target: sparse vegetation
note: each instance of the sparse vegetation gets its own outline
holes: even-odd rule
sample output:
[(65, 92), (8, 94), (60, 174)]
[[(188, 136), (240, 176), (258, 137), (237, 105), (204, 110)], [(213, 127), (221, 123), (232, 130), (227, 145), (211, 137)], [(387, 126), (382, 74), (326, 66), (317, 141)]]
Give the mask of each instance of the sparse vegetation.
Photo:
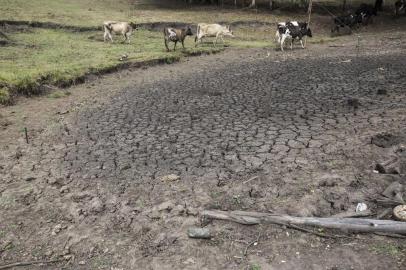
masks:
[(384, 243), (380, 244), (372, 245), (371, 250), (376, 253), (381, 254), (389, 255), (393, 257), (396, 257), (404, 253), (406, 249), (405, 247), (391, 243)]
[(257, 264), (253, 264), (250, 266), (250, 270), (261, 270), (261, 267)]

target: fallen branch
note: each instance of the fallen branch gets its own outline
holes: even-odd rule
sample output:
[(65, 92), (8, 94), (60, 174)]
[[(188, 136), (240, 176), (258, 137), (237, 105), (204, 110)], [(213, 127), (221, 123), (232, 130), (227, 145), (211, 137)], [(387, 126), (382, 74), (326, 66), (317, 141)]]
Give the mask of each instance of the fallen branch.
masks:
[(351, 210), (346, 212), (340, 213), (330, 216), (330, 218), (349, 218), (362, 217), (366, 217), (371, 216), (374, 214), (369, 210), (367, 210), (359, 212), (355, 212), (354, 210)]
[(20, 266), (25, 266), (39, 264), (49, 264), (63, 261), (63, 259), (57, 259), (59, 260), (41, 261), (36, 261), (20, 262), (4, 265), (0, 266), (0, 270), (7, 269)]
[(365, 232), (372, 233), (379, 232), (395, 234), (406, 234), (406, 223), (402, 222), (387, 220), (362, 219), (356, 218), (328, 218), (306, 217), (296, 217), (285, 215), (274, 214), (254, 212), (238, 211), (231, 211), (231, 212), (215, 210), (207, 210), (202, 212), (203, 219), (210, 219), (227, 220), (246, 225), (255, 225), (263, 223), (283, 225), (301, 225), (342, 230), (352, 232)]
[(244, 251), (244, 256), (247, 256), (247, 254), (249, 247), (255, 244), (256, 243), (258, 243), (261, 235), (261, 233), (258, 233), (258, 235), (256, 239), (257, 240), (255, 240), (247, 245)]

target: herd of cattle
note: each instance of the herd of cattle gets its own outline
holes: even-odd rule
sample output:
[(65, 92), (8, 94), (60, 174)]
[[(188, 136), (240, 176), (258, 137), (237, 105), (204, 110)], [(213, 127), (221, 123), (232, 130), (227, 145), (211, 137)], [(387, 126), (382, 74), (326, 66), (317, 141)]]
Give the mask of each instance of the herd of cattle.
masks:
[[(378, 8), (371, 5), (362, 3), (355, 12), (342, 16), (338, 16), (333, 19), (334, 25), (332, 29), (332, 33), (336, 32), (340, 32), (340, 29), (345, 28), (352, 29), (361, 25), (371, 24), (372, 17), (378, 15)], [(281, 22), (277, 24), (277, 30), (275, 36), (278, 44), (283, 52), (286, 40), (290, 40), (290, 46), (292, 50), (294, 40), (300, 41), (302, 48), (304, 48), (303, 39), (304, 36), (312, 37), (312, 32), (307, 23), (295, 21), (290, 21), (286, 22)], [(225, 26), (218, 24), (214, 24), (198, 23), (195, 40), (195, 46), (202, 42), (203, 38), (208, 37), (216, 37), (212, 44), (216, 45), (219, 38), (224, 42), (223, 36), (235, 37), (229, 25)], [(130, 37), (133, 31), (139, 29), (135, 23), (111, 21), (107, 21), (103, 23), (104, 35), (104, 41), (108, 40), (113, 41), (112, 34), (121, 34), (128, 43), (130, 43)], [(177, 43), (181, 42), (183, 49), (186, 36), (193, 36), (192, 28), (189, 26), (181, 29), (173, 28), (168, 27), (164, 28), (164, 44), (167, 51), (171, 51), (168, 46), (169, 42), (174, 42), (173, 50), (176, 50)], [(398, 0), (395, 4), (395, 14), (398, 15), (403, 12), (406, 15), (406, 0)]]

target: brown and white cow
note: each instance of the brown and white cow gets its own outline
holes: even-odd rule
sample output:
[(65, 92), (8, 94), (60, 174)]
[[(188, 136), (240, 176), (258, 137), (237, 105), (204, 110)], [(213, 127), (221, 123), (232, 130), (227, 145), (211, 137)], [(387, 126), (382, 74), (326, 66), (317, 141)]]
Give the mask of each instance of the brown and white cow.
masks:
[(176, 49), (177, 42), (181, 42), (183, 48), (185, 48), (184, 45), (184, 41), (187, 36), (193, 36), (193, 34), (190, 26), (187, 27), (182, 29), (170, 28), (164, 28), (164, 40), (165, 46), (168, 52), (170, 51), (168, 45), (169, 42), (174, 42), (174, 52)]
[(216, 37), (215, 41), (213, 42), (214, 46), (216, 46), (218, 38), (222, 38), (221, 39), (224, 44), (224, 41), (223, 36), (227, 36), (234, 37), (233, 32), (230, 27), (231, 26), (223, 26), (219, 24), (213, 24), (199, 23), (197, 27), (197, 31), (195, 41), (195, 46), (196, 46), (203, 41), (201, 40), (205, 37)]
[(104, 41), (106, 42), (107, 38), (108, 38), (113, 42), (112, 34), (120, 34), (124, 37), (124, 41), (128, 41), (129, 44), (130, 42), (130, 37), (133, 31), (138, 29), (136, 24), (131, 22), (130, 23), (126, 22), (112, 21), (106, 21), (103, 23), (104, 33)]

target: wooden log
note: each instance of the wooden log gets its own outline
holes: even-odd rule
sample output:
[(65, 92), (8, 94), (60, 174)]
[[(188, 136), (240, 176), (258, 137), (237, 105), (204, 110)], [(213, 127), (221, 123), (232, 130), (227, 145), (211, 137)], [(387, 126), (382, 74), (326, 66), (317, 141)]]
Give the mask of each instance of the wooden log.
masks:
[(231, 212), (215, 210), (204, 210), (201, 214), (204, 219), (214, 219), (231, 221), (246, 225), (255, 225), (263, 223), (283, 225), (301, 225), (342, 230), (348, 232), (356, 232), (373, 233), (377, 232), (401, 234), (406, 234), (406, 223), (397, 221), (353, 218), (329, 218), (307, 217), (296, 217), (292, 216), (267, 213), (240, 211), (231, 211)]
[(330, 216), (330, 218), (346, 218), (365, 217), (372, 216), (373, 214), (370, 210), (360, 211), (362, 212), (357, 212), (354, 210), (350, 210), (345, 212), (340, 213)]

